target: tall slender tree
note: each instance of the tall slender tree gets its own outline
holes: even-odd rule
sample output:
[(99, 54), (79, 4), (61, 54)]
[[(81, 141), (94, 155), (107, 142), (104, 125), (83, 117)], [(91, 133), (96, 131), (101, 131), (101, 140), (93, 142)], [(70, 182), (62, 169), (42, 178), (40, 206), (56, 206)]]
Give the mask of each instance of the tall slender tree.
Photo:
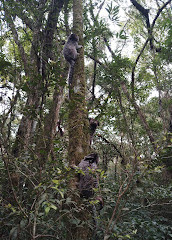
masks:
[[(73, 77), (73, 81), (71, 86), (69, 86), (69, 94), (70, 98), (69, 103), (69, 116), (68, 120), (69, 142), (69, 147), (68, 151), (69, 161), (70, 165), (78, 165), (82, 158), (88, 154), (89, 148), (89, 140), (88, 121), (86, 103), (85, 97), (86, 93), (86, 86), (84, 68), (84, 52), (83, 29), (83, 11), (82, 0), (73, 0), (73, 32), (79, 36), (79, 43), (83, 46), (80, 51), (79, 56), (75, 64)], [(84, 228), (85, 227), (77, 227), (72, 233), (74, 239), (80, 239), (84, 240), (88, 239), (89, 230), (88, 227)], [(86, 211), (82, 210), (77, 217), (82, 221), (86, 219)], [(76, 183), (77, 179), (74, 178), (71, 182), (71, 186), (72, 190), (76, 191)], [(74, 199), (80, 205), (80, 199)]]

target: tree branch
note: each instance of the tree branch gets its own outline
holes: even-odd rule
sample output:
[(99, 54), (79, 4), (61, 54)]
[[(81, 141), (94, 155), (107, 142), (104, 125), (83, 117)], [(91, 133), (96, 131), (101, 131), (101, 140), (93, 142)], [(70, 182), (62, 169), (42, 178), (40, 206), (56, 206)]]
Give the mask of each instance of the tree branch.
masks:
[(141, 56), (149, 41), (149, 39), (148, 37), (142, 48), (140, 52), (135, 61), (134, 65), (132, 69), (132, 76), (131, 79), (132, 77), (131, 85), (132, 95), (133, 101), (134, 99), (134, 91), (135, 77), (135, 69), (138, 62)]
[[(113, 224), (113, 220), (117, 211), (118, 208), (121, 200), (123, 196), (127, 191), (128, 190), (132, 180), (133, 180), (134, 171), (133, 173), (132, 171), (132, 175), (131, 173), (130, 178), (128, 175), (122, 184), (121, 185), (118, 192), (118, 195), (115, 207), (114, 208), (113, 212), (107, 227), (105, 231), (104, 240), (108, 239), (106, 238), (108, 234), (110, 231), (111, 224), (112, 226), (114, 225), (116, 221)], [(119, 217), (118, 215), (117, 218)], [(127, 182), (128, 180), (128, 184)]]
[(126, 161), (124, 156), (114, 143), (113, 143), (109, 141), (104, 137), (102, 135), (98, 134), (98, 138), (99, 137), (106, 143), (112, 146), (118, 154), (122, 159), (125, 163)]
[(133, 105), (139, 116), (141, 121), (142, 121), (142, 125), (143, 125), (146, 131), (152, 145), (155, 152), (157, 152), (157, 148), (155, 142), (155, 140), (151, 131), (149, 127), (145, 117), (140, 108), (137, 104), (130, 96), (127, 90), (125, 83), (123, 83), (125, 82), (121, 83), (121, 86), (123, 91), (127, 97), (130, 103)]
[(153, 30), (155, 24), (157, 19), (158, 18), (160, 14), (166, 6), (170, 3), (171, 3), (172, 0), (170, 0), (164, 4), (158, 11), (153, 21), (151, 26), (151, 30)]
[(21, 56), (24, 66), (24, 69), (27, 76), (29, 72), (29, 70), (28, 63), (26, 54), (24, 50), (24, 48), (19, 39), (17, 31), (15, 27), (15, 25), (9, 12), (8, 13), (8, 8), (7, 10), (6, 6), (4, 6), (5, 15), (7, 19), (7, 23), (8, 22), (13, 35), (14, 40), (17, 45), (19, 49), (19, 52)]
[(106, 37), (104, 37), (104, 41), (108, 49), (112, 56), (113, 57), (115, 57), (115, 55), (110, 46), (108, 42)]
[[(138, 62), (141, 56), (149, 41), (150, 41), (150, 45), (152, 46), (151, 49), (155, 48), (154, 47), (151, 41), (153, 40), (152, 33), (154, 27), (157, 19), (158, 19), (159, 16), (162, 11), (172, 0), (170, 0), (164, 4), (158, 11), (151, 25), (149, 24), (151, 23), (147, 24), (149, 36), (148, 37), (139, 54), (137, 58), (136, 59), (136, 60), (132, 69), (132, 78), (131, 76), (132, 80), (131, 83), (132, 95), (133, 101), (134, 99), (134, 91), (135, 75), (135, 69)], [(145, 9), (139, 4), (134, 0), (130, 0), (133, 4), (141, 13), (145, 18), (146, 16), (146, 9)]]
[[(42, 56), (42, 67), (41, 71), (43, 78), (44, 79), (45, 79), (46, 73), (46, 65), (48, 61), (48, 58), (50, 58), (52, 54), (52, 51), (53, 39), (57, 24), (58, 18), (64, 4), (64, 0), (52, 0), (50, 7), (50, 12), (49, 10), (48, 18), (45, 29), (43, 33), (43, 37)], [(46, 86), (45, 86), (46, 89), (48, 87)], [(45, 84), (47, 85), (47, 83)], [(44, 99), (44, 96), (43, 97)]]
[(92, 97), (92, 103), (94, 101), (95, 97), (95, 90), (96, 76), (97, 67), (97, 63), (98, 62), (94, 61), (94, 71), (92, 85), (92, 93), (91, 91)]
[[(125, 84), (123, 81), (122, 83), (120, 83), (122, 89), (129, 102), (132, 104), (136, 111), (142, 123), (142, 125), (146, 130), (146, 132), (149, 138), (155, 152), (157, 152), (157, 148), (155, 142), (155, 140), (153, 136), (152, 132), (149, 127), (145, 117), (143, 113), (140, 108), (135, 101), (129, 94)], [(98, 60), (93, 57), (89, 55), (86, 56), (88, 56), (107, 69), (108, 69), (108, 66), (104, 64)], [(148, 38), (147, 40), (144, 47), (142, 51), (144, 50), (148, 42)], [(139, 59), (141, 55), (141, 53), (139, 57), (138, 55), (138, 58), (137, 63)], [(134, 74), (134, 71), (133, 72)]]
[(52, 44), (54, 33), (55, 32), (58, 19), (60, 12), (61, 11), (64, 4), (64, 0), (52, 0), (50, 8), (51, 9), (48, 15), (48, 18), (46, 26), (43, 34), (44, 38), (44, 44), (43, 53), (46, 55), (48, 55), (47, 58), (50, 56), (50, 51), (52, 48)]
[(135, 0), (130, 0), (132, 3), (143, 16), (147, 19), (148, 17), (149, 9), (146, 9), (142, 6)]
[(154, 48), (153, 43), (153, 38), (150, 24), (149, 15), (149, 9), (146, 9), (142, 6), (136, 1), (134, 0), (130, 0), (132, 3), (143, 16), (145, 17), (146, 21), (146, 22), (148, 33), (149, 36), (148, 36), (150, 43), (150, 49), (152, 50)]
[(3, 158), (4, 162), (4, 164), (7, 171), (9, 181), (12, 191), (14, 198), (20, 210), (23, 215), (23, 217), (24, 215), (26, 219), (28, 219), (28, 215), (27, 214), (22, 207), (19, 201), (18, 200), (15, 189), (14, 188), (10, 173), (8, 163), (5, 156), (3, 156), (4, 160)]

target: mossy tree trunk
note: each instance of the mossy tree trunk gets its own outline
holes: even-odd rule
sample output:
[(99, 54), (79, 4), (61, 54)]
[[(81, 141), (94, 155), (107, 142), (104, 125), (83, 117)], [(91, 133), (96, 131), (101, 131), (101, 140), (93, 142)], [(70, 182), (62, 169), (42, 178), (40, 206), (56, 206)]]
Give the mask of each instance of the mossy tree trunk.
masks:
[(83, 46), (79, 51), (79, 56), (75, 64), (73, 79), (72, 85), (69, 90), (70, 99), (69, 106), (69, 129), (68, 127), (69, 133), (69, 158), (70, 164), (78, 164), (83, 157), (88, 153), (88, 124), (87, 111), (85, 97), (86, 91), (86, 87), (84, 69), (84, 62), (83, 29), (83, 17), (82, 0), (73, 0), (73, 32), (78, 35), (80, 40), (79, 44)]
[[(72, 165), (78, 165), (81, 160), (88, 154), (89, 148), (89, 141), (88, 120), (86, 102), (85, 98), (86, 92), (86, 86), (84, 70), (84, 53), (83, 30), (83, 11), (82, 0), (73, 0), (73, 32), (79, 36), (79, 44), (83, 46), (79, 51), (79, 55), (75, 65), (72, 85), (69, 89), (69, 97), (70, 95), (69, 104), (69, 118), (68, 122), (69, 140), (69, 150), (68, 148), (69, 164)], [(82, 227), (78, 226), (79, 227), (73, 227), (71, 232), (72, 236), (72, 239), (83, 240), (88, 239), (89, 229), (83, 225)], [(85, 221), (89, 218), (89, 214), (87, 210), (81, 210), (76, 216), (81, 222)], [(76, 189), (76, 183), (77, 179), (74, 178), (70, 183), (71, 190), (75, 193)], [(79, 207), (83, 199), (77, 198), (75, 195), (74, 199)]]
[(83, 46), (79, 51), (79, 55), (75, 65), (72, 85), (69, 90), (70, 94), (69, 111), (69, 160), (70, 164), (78, 164), (83, 157), (88, 153), (88, 124), (87, 111), (85, 97), (86, 91), (86, 87), (84, 69), (84, 59), (83, 26), (83, 15), (82, 0), (73, 0), (73, 32), (78, 35), (80, 40), (79, 44)]

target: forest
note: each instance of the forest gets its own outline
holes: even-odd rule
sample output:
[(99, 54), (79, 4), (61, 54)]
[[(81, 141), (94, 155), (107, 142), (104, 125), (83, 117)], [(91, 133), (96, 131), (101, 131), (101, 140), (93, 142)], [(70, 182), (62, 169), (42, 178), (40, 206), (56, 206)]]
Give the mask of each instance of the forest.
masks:
[(172, 240), (172, 0), (0, 0), (0, 239), (5, 240), (126, 240)]

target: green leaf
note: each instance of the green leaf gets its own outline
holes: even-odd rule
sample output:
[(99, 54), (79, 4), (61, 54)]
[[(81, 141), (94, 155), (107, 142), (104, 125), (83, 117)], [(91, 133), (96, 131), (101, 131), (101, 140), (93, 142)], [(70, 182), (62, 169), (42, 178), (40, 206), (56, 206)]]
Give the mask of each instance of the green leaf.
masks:
[(10, 231), (9, 238), (10, 240), (14, 240), (17, 239), (18, 231), (18, 227), (13, 227)]
[(22, 229), (24, 229), (28, 222), (26, 219), (22, 219), (20, 223), (21, 230)]
[(52, 182), (56, 184), (57, 185), (61, 184), (60, 183), (60, 180), (53, 179)]
[(55, 210), (57, 210), (57, 207), (55, 205), (51, 204), (50, 207), (51, 208)]
[(64, 197), (64, 191), (62, 190), (58, 190), (58, 191), (60, 194), (63, 199)]
[(48, 214), (50, 210), (50, 207), (49, 206), (45, 208), (45, 213)]

